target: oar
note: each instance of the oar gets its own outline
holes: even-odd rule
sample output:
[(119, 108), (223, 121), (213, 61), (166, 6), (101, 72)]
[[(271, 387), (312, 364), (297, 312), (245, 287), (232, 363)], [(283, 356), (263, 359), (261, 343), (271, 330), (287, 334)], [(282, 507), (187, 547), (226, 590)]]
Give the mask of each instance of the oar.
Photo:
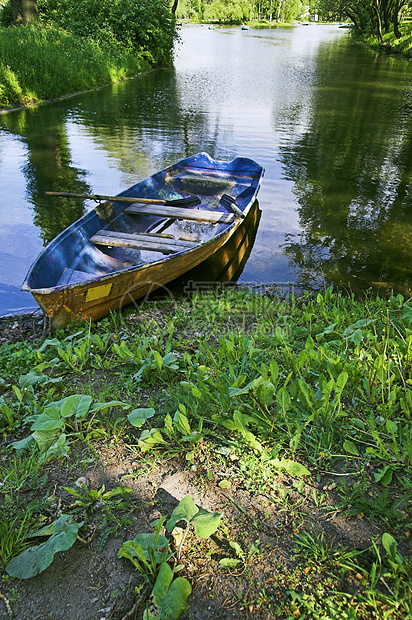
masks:
[(244, 219), (246, 217), (244, 213), (240, 210), (236, 203), (235, 199), (227, 194), (223, 194), (223, 195), (219, 202), (224, 208), (231, 211), (240, 217)]
[(45, 194), (49, 196), (70, 197), (88, 199), (96, 201), (125, 202), (131, 203), (154, 204), (172, 206), (194, 206), (201, 203), (199, 198), (195, 196), (172, 200), (168, 200), (144, 198), (120, 196), (110, 196), (95, 194), (82, 194), (63, 192), (46, 191)]

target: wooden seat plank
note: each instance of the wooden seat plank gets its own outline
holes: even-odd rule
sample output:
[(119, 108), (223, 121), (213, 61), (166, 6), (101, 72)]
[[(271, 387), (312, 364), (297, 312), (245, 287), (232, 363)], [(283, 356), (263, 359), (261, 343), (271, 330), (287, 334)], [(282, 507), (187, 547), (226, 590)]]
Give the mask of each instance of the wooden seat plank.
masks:
[(177, 240), (166, 237), (157, 237), (153, 235), (126, 233), (108, 230), (100, 230), (89, 240), (94, 244), (99, 245), (156, 251), (168, 254), (179, 252), (194, 247), (196, 243), (184, 240)]
[(218, 211), (211, 211), (204, 209), (190, 209), (170, 206), (148, 205), (133, 205), (125, 208), (124, 211), (126, 214), (139, 215), (151, 215), (178, 219), (202, 222), (228, 224), (232, 223), (234, 219), (234, 214), (225, 213)]

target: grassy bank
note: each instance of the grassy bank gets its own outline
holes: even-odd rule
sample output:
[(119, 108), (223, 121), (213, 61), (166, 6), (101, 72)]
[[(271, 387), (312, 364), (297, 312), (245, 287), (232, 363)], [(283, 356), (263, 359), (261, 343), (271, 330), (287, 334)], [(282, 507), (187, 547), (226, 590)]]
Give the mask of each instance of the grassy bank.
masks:
[(3, 27), (0, 32), (0, 108), (13, 107), (60, 97), (118, 81), (137, 74), (149, 68), (149, 64), (145, 59), (134, 52), (123, 52), (120, 45), (102, 45), (90, 39), (80, 37), (51, 26)]
[(370, 36), (361, 37), (364, 42), (373, 49), (385, 50), (387, 52), (400, 55), (406, 58), (412, 58), (412, 23), (401, 23), (400, 29), (402, 33), (402, 37), (398, 40), (392, 31), (383, 35), (383, 45), (376, 37)]
[[(368, 297), (360, 301), (327, 290), (322, 293), (283, 300), (246, 291), (229, 290), (184, 300), (148, 303), (122, 316), (114, 314), (95, 325), (75, 325), (54, 334), (45, 334), (43, 322), (3, 321), (0, 353), (2, 442), (0, 450), (2, 520), (0, 550), (3, 574), (2, 596), (17, 617), (30, 617), (30, 603), (38, 613), (54, 615), (61, 608), (62, 580), (70, 594), (70, 617), (80, 617), (91, 587), (100, 611), (86, 611), (87, 618), (123, 618), (132, 610), (141, 617), (157, 576), (165, 561), (181, 578), (167, 596), (182, 603), (180, 615), (190, 589), (188, 618), (411, 618), (412, 438), (412, 303), (399, 296), (386, 300)], [(45, 539), (29, 537), (44, 524), (51, 538), (61, 526), (64, 518), (75, 533), (44, 571), (21, 582), (17, 559), (20, 553)], [(152, 556), (162, 534), (171, 556)], [(186, 531), (176, 532), (177, 515), (187, 523)], [(201, 514), (190, 502), (205, 509)], [(101, 568), (113, 565), (113, 573)]]
[(123, 2), (112, 0), (38, 0), (39, 23), (32, 26), (14, 26), (10, 3), (0, 4), (0, 107), (6, 108), (63, 96), (112, 83), (137, 74), (150, 67), (169, 67), (172, 58), (174, 41), (177, 36), (174, 17), (167, 2), (163, 0), (130, 0)]

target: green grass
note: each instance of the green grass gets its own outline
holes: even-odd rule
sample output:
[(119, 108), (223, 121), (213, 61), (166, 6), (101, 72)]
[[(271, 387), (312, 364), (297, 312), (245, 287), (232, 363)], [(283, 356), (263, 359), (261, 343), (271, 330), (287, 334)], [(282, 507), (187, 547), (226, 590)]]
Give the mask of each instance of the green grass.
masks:
[[(412, 58), (412, 24), (408, 22), (400, 23), (400, 29), (402, 36), (399, 40), (394, 36), (393, 30), (383, 35), (384, 42), (383, 46), (386, 51), (400, 55), (406, 58)], [(376, 37), (369, 36), (364, 39), (371, 48), (378, 49), (382, 49), (382, 45)]]
[[(21, 346), (19, 365), (13, 373), (10, 360), (16, 344), (0, 347), (0, 375), (7, 376), (2, 395), (2, 432), (6, 441), (0, 452), (9, 527), (4, 537), (3, 562), (25, 547), (26, 524), (17, 518), (22, 499), (15, 472), (25, 472), (23, 488), (40, 486), (44, 461), (70, 463), (81, 446), (89, 457), (100, 440), (142, 460), (168, 464), (177, 460), (195, 472), (201, 489), (214, 481), (224, 492), (234, 486), (233, 504), (245, 493), (258, 497), (261, 511), (276, 507), (279, 530), (290, 540), (293, 569), (279, 569), (268, 588), (263, 584), (256, 599), (276, 617), (283, 617), (271, 593), (276, 590), (289, 617), (404, 618), (410, 613), (411, 561), (407, 541), (412, 528), (412, 302), (399, 295), (388, 299), (366, 296), (361, 301), (330, 289), (283, 300), (246, 291), (228, 290), (181, 300), (174, 305), (150, 302), (136, 312), (112, 315), (92, 326), (75, 324), (28, 349), (26, 361)], [(308, 526), (307, 514), (346, 515), (354, 527), (368, 518), (375, 535), (364, 549), (348, 548)], [(245, 566), (245, 576), (253, 582), (252, 566)], [(106, 524), (120, 526), (122, 515)], [(259, 533), (260, 519), (251, 524)], [(34, 468), (34, 476), (28, 476), (30, 462)], [(347, 612), (348, 600), (356, 611)], [(249, 515), (239, 506), (239, 514)]]
[(148, 68), (148, 63), (137, 54), (122, 50), (120, 45), (100, 45), (90, 39), (80, 37), (50, 26), (37, 26), (0, 28), (0, 107), (7, 108), (43, 101), (47, 99), (56, 98), (115, 82), (137, 74)]

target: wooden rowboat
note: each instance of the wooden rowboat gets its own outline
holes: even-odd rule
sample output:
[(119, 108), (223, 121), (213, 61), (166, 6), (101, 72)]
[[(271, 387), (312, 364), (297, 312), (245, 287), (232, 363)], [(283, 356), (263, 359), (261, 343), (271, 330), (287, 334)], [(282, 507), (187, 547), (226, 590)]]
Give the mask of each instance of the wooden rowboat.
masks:
[[(94, 321), (168, 283), (200, 264), (226, 244), (242, 224), (256, 198), (264, 172), (263, 168), (250, 159), (240, 157), (228, 162), (214, 160), (204, 152), (185, 159), (153, 175), (114, 197), (78, 195), (83, 198), (92, 198), (98, 202), (97, 206), (62, 232), (42, 251), (29, 270), (21, 289), (31, 292), (44, 313), (50, 317), (54, 327), (59, 327), (74, 319), (90, 320)], [(62, 196), (74, 195), (65, 193), (49, 193)]]

